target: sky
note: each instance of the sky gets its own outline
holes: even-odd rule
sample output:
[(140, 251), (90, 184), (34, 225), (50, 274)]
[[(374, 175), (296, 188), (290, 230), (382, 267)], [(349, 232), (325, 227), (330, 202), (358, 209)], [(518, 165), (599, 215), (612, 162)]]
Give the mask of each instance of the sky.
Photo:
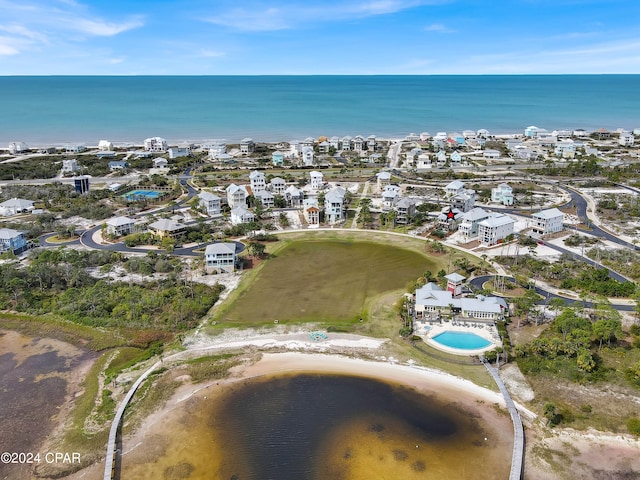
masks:
[(190, 75), (459, 74), (541, 74), (640, 73), (640, 0), (275, 0), (0, 0), (0, 75)]

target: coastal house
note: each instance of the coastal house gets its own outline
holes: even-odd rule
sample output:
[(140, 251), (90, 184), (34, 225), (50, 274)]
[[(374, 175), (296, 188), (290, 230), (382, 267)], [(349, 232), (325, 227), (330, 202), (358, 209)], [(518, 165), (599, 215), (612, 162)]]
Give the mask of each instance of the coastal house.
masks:
[(312, 166), (314, 163), (314, 152), (313, 147), (308, 146), (304, 146), (301, 151), (302, 163), (306, 166)]
[(340, 142), (340, 149), (344, 151), (350, 151), (351, 149), (351, 145), (352, 137), (348, 136), (343, 136)]
[(432, 137), (432, 135), (428, 132), (424, 131), (426, 132), (421, 132), (419, 136), (419, 140), (422, 142), (425, 142), (431, 139)]
[(323, 175), (321, 172), (315, 170), (310, 172), (310, 185), (313, 190), (320, 190), (324, 188), (324, 184)]
[(414, 296), (414, 310), (415, 320), (439, 320), (441, 314), (451, 314), (456, 316), (460, 319), (491, 322), (503, 319), (508, 312), (508, 306), (504, 300), (496, 297), (479, 296), (475, 298), (456, 298), (450, 290), (444, 290), (436, 284), (430, 282), (416, 290)]
[(386, 186), (390, 185), (391, 177), (391, 173), (389, 172), (384, 171), (376, 174), (377, 180), (377, 185), (379, 190), (382, 191)]
[(382, 200), (382, 210), (388, 210), (393, 209), (396, 202), (400, 197), (400, 187), (396, 185), (386, 185), (383, 190), (381, 194)]
[(383, 160), (383, 155), (379, 153), (373, 153), (369, 155), (367, 159), (368, 163), (372, 164), (381, 163)]
[(5, 216), (11, 216), (23, 213), (30, 213), (34, 208), (34, 202), (29, 200), (17, 198), (15, 197), (0, 203), (0, 215)]
[(61, 173), (63, 174), (68, 173), (74, 173), (80, 170), (80, 166), (78, 164), (76, 159), (69, 159), (67, 160), (63, 160), (62, 163)]
[(436, 165), (441, 167), (445, 165), (446, 165), (447, 160), (447, 156), (445, 151), (444, 150), (440, 150), (435, 156), (436, 160)]
[(505, 238), (514, 233), (515, 220), (507, 215), (499, 214), (495, 214), (484, 220), (478, 224), (478, 237), (482, 246), (492, 246), (502, 242)]
[(265, 209), (272, 208), (274, 207), (274, 195), (270, 192), (266, 190), (262, 190), (256, 193), (255, 192), (255, 197)]
[(472, 130), (463, 130), (462, 134), (465, 140), (465, 141), (469, 139), (475, 139), (477, 135), (476, 131)]
[(427, 153), (420, 153), (417, 158), (416, 169), (418, 173), (427, 171), (432, 168), (432, 161), (431, 156)]
[(501, 155), (500, 151), (493, 149), (485, 149), (483, 152), (483, 158), (488, 159), (498, 159), (502, 156)]
[(0, 228), (0, 253), (9, 251), (17, 255), (28, 249), (28, 243), (25, 236), (25, 233), (13, 229), (5, 228)]
[(85, 151), (86, 149), (85, 145), (81, 144), (65, 144), (63, 147), (65, 153), (69, 154), (80, 153)]
[(249, 155), (255, 152), (255, 145), (254, 141), (250, 138), (244, 138), (240, 143), (240, 153), (243, 155)]
[(369, 135), (367, 138), (366, 144), (367, 150), (371, 151), (372, 152), (376, 151), (378, 148), (377, 140), (375, 135)]
[(125, 169), (129, 167), (129, 163), (125, 161), (110, 161), (108, 164), (110, 171), (116, 171)]
[(396, 203), (394, 207), (395, 215), (395, 224), (406, 225), (412, 222), (415, 217), (416, 208), (415, 207), (415, 202), (413, 199), (405, 198), (400, 198)]
[(336, 151), (340, 149), (340, 138), (337, 136), (332, 136), (329, 140), (330, 145), (336, 150)]
[(326, 140), (324, 140), (318, 144), (318, 151), (319, 153), (328, 154), (330, 151), (331, 144)]
[(29, 152), (29, 147), (23, 142), (10, 142), (8, 145), (8, 150), (9, 154), (13, 155), (17, 155)]
[(149, 231), (160, 238), (175, 238), (183, 234), (186, 230), (186, 226), (183, 224), (170, 219), (160, 219), (148, 225)]
[(458, 231), (461, 235), (464, 242), (468, 242), (477, 238), (478, 234), (478, 227), (479, 223), (485, 220), (489, 217), (489, 213), (479, 207), (475, 207), (462, 215), (462, 219), (458, 227)]
[(159, 137), (151, 137), (144, 140), (144, 150), (148, 152), (162, 152), (166, 151), (168, 147), (166, 139)]
[(458, 180), (454, 180), (447, 185), (445, 187), (445, 193), (447, 197), (452, 197), (459, 194), (463, 192), (464, 188), (464, 184), (462, 181)]
[(534, 126), (529, 126), (524, 129), (524, 136), (530, 138), (535, 138), (540, 130), (538, 127)]
[(317, 199), (313, 198), (309, 198), (304, 200), (303, 205), (303, 215), (307, 224), (311, 226), (315, 226), (319, 225), (320, 221), (320, 210)]
[(163, 168), (168, 168), (168, 160), (164, 158), (157, 158), (153, 159), (153, 167), (158, 169)]
[(207, 273), (233, 273), (235, 270), (235, 266), (237, 261), (236, 250), (236, 244), (231, 242), (217, 242), (209, 245), (205, 249), (205, 269)]
[(272, 165), (275, 166), (283, 166), (284, 164), (284, 153), (278, 150), (277, 150), (272, 153)]
[(325, 221), (331, 224), (344, 220), (344, 210), (346, 194), (346, 190), (341, 187), (335, 187), (325, 195)]
[(203, 208), (209, 216), (218, 215), (221, 213), (221, 199), (219, 196), (209, 192), (203, 191), (198, 194), (199, 201), (198, 202), (199, 207)]
[(115, 158), (116, 156), (116, 152), (114, 151), (98, 151), (95, 155), (96, 155), (96, 157), (101, 159), (106, 158)]
[(618, 141), (619, 145), (627, 147), (632, 146), (634, 145), (635, 141), (634, 135), (628, 132), (622, 132), (624, 133), (620, 133)]
[(244, 223), (249, 223), (255, 221), (255, 217), (253, 213), (242, 206), (239, 206), (232, 209), (230, 218), (233, 225), (236, 225)]
[(455, 195), (450, 199), (450, 204), (453, 209), (458, 209), (464, 213), (468, 212), (474, 207), (475, 203), (475, 191), (471, 189), (464, 189), (462, 192)]
[(226, 154), (227, 152), (226, 148), (226, 144), (221, 142), (222, 143), (213, 143), (211, 144), (209, 149), (208, 150), (208, 157), (214, 160), (220, 159), (221, 156)]
[(533, 227), (532, 231), (534, 235), (544, 235), (562, 231), (563, 227), (564, 215), (558, 208), (551, 208), (536, 213), (531, 216), (533, 221)]
[(255, 170), (250, 173), (249, 177), (251, 189), (254, 195), (258, 193), (266, 190), (266, 179), (264, 173), (260, 171)]
[(119, 216), (117, 217), (111, 218), (105, 221), (105, 229), (107, 234), (118, 237), (128, 235), (134, 232), (135, 228), (135, 221), (129, 217), (123, 216)]
[(246, 200), (249, 194), (244, 186), (239, 186), (232, 183), (226, 188), (227, 202), (231, 209), (242, 206), (243, 207), (247, 207)]
[(443, 207), (440, 213), (437, 217), (438, 227), (446, 231), (454, 231), (457, 229), (462, 217), (463, 213), (459, 209), (450, 207)]
[(173, 159), (183, 157), (187, 157), (191, 155), (191, 149), (189, 148), (179, 148), (173, 147), (168, 149), (169, 159)]
[(491, 189), (491, 201), (501, 203), (506, 206), (510, 206), (514, 204), (514, 199), (512, 191), (512, 187), (505, 183), (501, 183), (496, 187)]
[(112, 151), (114, 147), (112, 142), (111, 142), (107, 140), (100, 140), (98, 143), (98, 150), (101, 151)]
[(295, 208), (302, 206), (304, 196), (303, 191), (299, 189), (293, 185), (291, 185), (285, 189), (285, 198), (287, 202), (290, 207)]
[(286, 181), (283, 179), (279, 177), (273, 177), (270, 182), (270, 186), (271, 192), (275, 195), (277, 195), (284, 196), (286, 188)]
[(462, 156), (459, 151), (455, 150), (457, 151), (452, 152), (450, 156), (450, 159), (452, 166), (458, 166), (461, 164), (462, 160)]
[(478, 129), (476, 133), (476, 138), (478, 138), (487, 139), (491, 137), (490, 131), (486, 129)]
[(576, 146), (573, 140), (565, 140), (557, 142), (554, 149), (554, 153), (556, 157), (567, 159), (571, 159), (575, 157), (576, 151)]
[(366, 143), (363, 137), (359, 135), (357, 135), (353, 138), (352, 145), (353, 146), (352, 150), (361, 153), (365, 150)]

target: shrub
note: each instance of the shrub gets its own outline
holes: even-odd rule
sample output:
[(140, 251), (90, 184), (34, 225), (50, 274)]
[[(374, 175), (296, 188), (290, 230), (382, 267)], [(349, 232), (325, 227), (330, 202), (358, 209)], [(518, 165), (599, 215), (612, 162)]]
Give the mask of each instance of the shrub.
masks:
[(640, 418), (630, 418), (627, 422), (627, 427), (630, 433), (637, 436), (640, 436)]

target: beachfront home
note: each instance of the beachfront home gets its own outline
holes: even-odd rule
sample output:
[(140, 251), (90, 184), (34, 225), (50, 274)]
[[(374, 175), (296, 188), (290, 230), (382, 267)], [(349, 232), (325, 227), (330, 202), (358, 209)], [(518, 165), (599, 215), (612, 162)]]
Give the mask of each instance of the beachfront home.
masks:
[(476, 137), (479, 138), (486, 139), (491, 137), (490, 132), (486, 129), (478, 129), (476, 133)]
[(8, 148), (9, 154), (14, 155), (21, 154), (29, 152), (29, 147), (23, 142), (11, 142), (8, 144)]
[(253, 213), (242, 206), (239, 206), (232, 209), (230, 218), (233, 225), (236, 225), (244, 223), (249, 223), (255, 221), (255, 217)]
[(107, 140), (100, 140), (98, 143), (98, 150), (101, 151), (112, 151), (114, 147), (112, 142), (111, 142)]
[(286, 181), (283, 179), (279, 177), (275, 177), (271, 179), (270, 184), (270, 189), (273, 194), (276, 195), (284, 196), (286, 188)]
[(390, 185), (391, 177), (391, 173), (389, 172), (384, 171), (376, 174), (377, 180), (377, 185), (379, 190), (382, 191), (386, 186)]
[(65, 144), (63, 147), (65, 153), (79, 153), (85, 151), (86, 149), (85, 145), (81, 144)]
[(240, 151), (242, 155), (248, 155), (252, 154), (255, 150), (255, 145), (254, 141), (250, 138), (246, 138), (241, 141), (240, 146)]
[(445, 192), (447, 196), (448, 197), (452, 197), (461, 193), (464, 191), (464, 183), (459, 180), (455, 180), (451, 182), (445, 187)]
[(182, 234), (186, 231), (186, 226), (183, 224), (170, 219), (160, 219), (148, 225), (148, 229), (149, 229), (151, 233), (161, 238), (169, 237), (171, 238), (175, 238)]
[(314, 163), (314, 152), (313, 147), (307, 146), (303, 146), (302, 149), (301, 153), (302, 159), (302, 163), (306, 166), (312, 166)]
[(266, 179), (264, 173), (260, 171), (255, 170), (250, 173), (249, 177), (251, 189), (254, 195), (258, 193), (266, 190)]
[(109, 169), (112, 171), (122, 170), (127, 168), (129, 167), (129, 163), (125, 161), (110, 161), (108, 164)]
[(394, 208), (395, 214), (395, 223), (398, 224), (404, 225), (408, 224), (412, 222), (415, 216), (416, 209), (415, 208), (415, 202), (413, 199), (405, 198), (400, 198), (396, 203)]
[(564, 140), (556, 143), (554, 150), (555, 156), (560, 158), (571, 159), (575, 157), (576, 150), (576, 146), (573, 140)]
[(0, 228), (0, 253), (9, 251), (17, 255), (28, 249), (28, 243), (24, 233), (13, 229), (5, 228)]
[(320, 221), (320, 210), (317, 199), (313, 198), (309, 198), (304, 200), (303, 205), (303, 215), (307, 223), (311, 226), (315, 226), (319, 225)]
[(284, 164), (284, 153), (278, 150), (272, 153), (272, 164), (275, 166), (283, 166)]
[(68, 173), (72, 173), (76, 172), (80, 170), (80, 166), (78, 164), (76, 159), (70, 159), (66, 160), (63, 160), (62, 163), (61, 173), (63, 174)]
[(246, 201), (248, 194), (245, 186), (239, 186), (232, 183), (226, 188), (227, 202), (231, 209), (238, 207), (247, 207)]
[(15, 197), (0, 203), (0, 215), (5, 216), (10, 216), (19, 214), (23, 213), (27, 213), (31, 212), (34, 208), (34, 202), (29, 200), (17, 198)]
[(376, 136), (375, 135), (371, 135), (367, 137), (367, 143), (366, 141), (367, 149), (372, 152), (376, 150), (378, 148)]
[(318, 152), (320, 153), (327, 154), (330, 152), (331, 144), (326, 140), (322, 140), (318, 145)]
[(618, 141), (619, 145), (627, 147), (629, 146), (633, 146), (635, 142), (635, 140), (634, 135), (628, 132), (622, 132), (624, 133), (620, 133)]
[(255, 197), (265, 209), (272, 208), (274, 207), (274, 195), (270, 192), (266, 190), (263, 190), (255, 193)]
[(478, 227), (479, 223), (485, 220), (489, 217), (489, 213), (482, 209), (483, 208), (476, 207), (462, 215), (462, 219), (458, 227), (458, 231), (461, 235), (464, 242), (468, 242), (477, 238), (478, 234)]
[(105, 221), (105, 229), (107, 234), (118, 237), (128, 235), (134, 232), (135, 228), (135, 224), (134, 220), (128, 217), (124, 216), (119, 216), (117, 217), (111, 218)]
[(533, 235), (543, 235), (563, 231), (563, 226), (564, 214), (558, 208), (552, 208), (550, 209), (543, 210), (532, 215), (533, 223)]
[(340, 144), (340, 149), (344, 151), (348, 151), (351, 150), (351, 145), (352, 137), (348, 136), (345, 136), (341, 139)]
[(183, 157), (187, 157), (191, 155), (191, 149), (189, 148), (177, 148), (173, 147), (168, 149), (169, 159), (173, 159)]
[(213, 193), (203, 191), (198, 194), (199, 201), (198, 202), (199, 207), (203, 208), (209, 216), (218, 215), (221, 213), (221, 198)]
[(162, 152), (166, 151), (168, 147), (166, 139), (159, 137), (151, 137), (144, 140), (144, 150), (148, 152)]
[(505, 183), (501, 183), (496, 187), (491, 189), (491, 201), (501, 203), (506, 206), (510, 206), (514, 204), (514, 199), (512, 191), (512, 187)]
[(478, 224), (478, 237), (482, 246), (491, 246), (501, 242), (510, 235), (514, 233), (515, 220), (507, 215), (499, 214), (495, 214), (484, 220)]
[(344, 206), (346, 195), (346, 190), (341, 187), (335, 187), (325, 195), (325, 221), (328, 223), (333, 224), (343, 220), (344, 218)]
[(227, 152), (225, 143), (212, 143), (209, 148), (208, 150), (208, 154), (209, 158), (214, 159), (212, 160), (220, 159), (221, 156), (226, 154)]
[(358, 153), (362, 153), (362, 152), (365, 148), (366, 143), (363, 137), (359, 135), (357, 135), (353, 138), (352, 145), (352, 149)]
[(524, 129), (524, 136), (529, 138), (533, 138), (537, 136), (540, 130), (538, 127), (534, 126), (530, 126)]
[(418, 173), (427, 171), (432, 168), (432, 160), (430, 154), (426, 153), (420, 153), (417, 158), (416, 169)]
[(303, 198), (304, 198), (303, 191), (299, 189), (293, 185), (291, 185), (285, 189), (285, 198), (289, 206), (295, 208), (302, 206)]
[(479, 296), (475, 298), (455, 298), (451, 291), (445, 290), (433, 283), (429, 282), (414, 293), (414, 314), (415, 320), (439, 320), (441, 314), (452, 314), (463, 320), (471, 320), (492, 322), (503, 319), (508, 310), (506, 302), (498, 297), (491, 297)]
[(314, 170), (310, 172), (310, 185), (313, 190), (320, 190), (324, 188), (324, 184), (323, 175), (322, 173)]
[(157, 158), (153, 159), (153, 167), (158, 169), (163, 168), (168, 168), (168, 160), (160, 157), (161, 158)]
[(207, 273), (232, 273), (234, 272), (237, 259), (236, 254), (236, 244), (231, 242), (218, 242), (207, 245), (205, 252), (205, 269)]

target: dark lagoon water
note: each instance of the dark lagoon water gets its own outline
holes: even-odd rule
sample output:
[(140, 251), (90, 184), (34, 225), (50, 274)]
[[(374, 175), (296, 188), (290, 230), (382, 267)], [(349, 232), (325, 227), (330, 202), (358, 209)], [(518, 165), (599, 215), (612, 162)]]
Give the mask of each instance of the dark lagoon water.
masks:
[(171, 432), (168, 439), (155, 434), (148, 437), (157, 450), (151, 455), (124, 455), (122, 478), (140, 478), (253, 480), (430, 479), (452, 478), (461, 479), (508, 479), (511, 445), (500, 445), (492, 425), (487, 425), (476, 412), (463, 408), (452, 399), (439, 399), (432, 395), (428, 396), (406, 387), (366, 378), (338, 375), (298, 374), (247, 381), (233, 385), (214, 399), (204, 397), (185, 404), (184, 415), (174, 424), (164, 424), (163, 429)]

